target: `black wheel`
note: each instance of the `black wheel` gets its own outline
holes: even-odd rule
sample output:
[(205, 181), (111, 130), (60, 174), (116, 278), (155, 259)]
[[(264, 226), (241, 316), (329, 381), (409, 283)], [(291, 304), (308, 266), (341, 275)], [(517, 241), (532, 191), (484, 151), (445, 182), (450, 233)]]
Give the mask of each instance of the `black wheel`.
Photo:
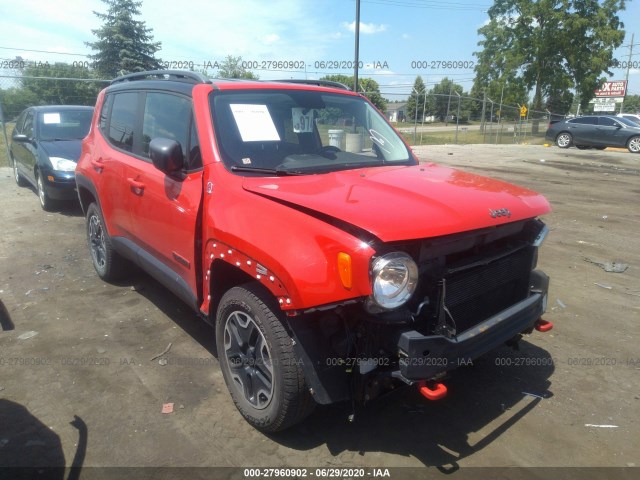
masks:
[(27, 185), (26, 181), (18, 171), (17, 162), (14, 158), (13, 161), (13, 169), (14, 179), (17, 185), (21, 187), (23, 187)]
[(630, 138), (627, 144), (627, 146), (628, 150), (632, 153), (640, 153), (640, 136), (635, 136)]
[(37, 192), (42, 209), (46, 211), (51, 211), (55, 210), (58, 205), (56, 201), (50, 198), (45, 191), (42, 176), (39, 171), (36, 174), (36, 178)]
[(309, 392), (300, 363), (294, 352), (292, 340), (283, 325), (281, 310), (261, 285), (251, 283), (230, 289), (222, 298), (217, 312), (216, 327), (216, 340), (218, 356), (223, 376), (236, 406), (245, 419), (253, 426), (263, 431), (272, 432), (283, 430), (297, 423), (311, 413), (315, 404)]
[(113, 248), (107, 231), (106, 230), (102, 214), (96, 203), (91, 203), (88, 208), (87, 212), (86, 223), (88, 244), (94, 267), (99, 277), (106, 281), (110, 281), (119, 279), (125, 276), (129, 265), (128, 261), (119, 255)]
[(556, 138), (556, 145), (561, 148), (568, 148), (571, 146), (572, 142), (572, 135), (566, 132), (561, 132)]

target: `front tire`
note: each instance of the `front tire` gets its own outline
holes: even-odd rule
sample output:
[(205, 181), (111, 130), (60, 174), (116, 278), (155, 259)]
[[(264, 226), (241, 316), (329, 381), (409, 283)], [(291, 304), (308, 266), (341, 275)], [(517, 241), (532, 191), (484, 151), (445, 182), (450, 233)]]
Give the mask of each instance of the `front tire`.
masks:
[(96, 203), (91, 203), (87, 210), (86, 224), (87, 238), (93, 265), (99, 277), (106, 281), (111, 281), (123, 278), (126, 274), (129, 263), (114, 250), (103, 219), (100, 209)]
[(292, 339), (284, 327), (282, 314), (278, 306), (260, 284), (251, 283), (228, 290), (221, 299), (216, 317), (216, 339), (218, 358), (225, 381), (236, 406), (244, 418), (254, 427), (265, 432), (281, 431), (299, 422), (311, 413), (315, 404), (309, 392), (300, 363), (294, 352)]
[(572, 142), (572, 135), (566, 132), (561, 132), (556, 138), (556, 145), (560, 148), (568, 148), (571, 146)]
[(640, 136), (634, 136), (629, 139), (627, 146), (628, 150), (632, 153), (640, 153)]
[(41, 206), (43, 210), (49, 212), (54, 210), (57, 206), (57, 202), (49, 197), (44, 187), (44, 184), (41, 173), (38, 171), (36, 174), (36, 180), (37, 192)]

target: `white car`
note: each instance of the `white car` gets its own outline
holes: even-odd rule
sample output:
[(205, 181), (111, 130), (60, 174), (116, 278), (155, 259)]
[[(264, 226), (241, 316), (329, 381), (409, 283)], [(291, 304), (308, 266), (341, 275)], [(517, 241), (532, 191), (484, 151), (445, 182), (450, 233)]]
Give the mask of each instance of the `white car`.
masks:
[(636, 114), (622, 113), (615, 115), (618, 117), (622, 117), (634, 122), (640, 125), (640, 115)]

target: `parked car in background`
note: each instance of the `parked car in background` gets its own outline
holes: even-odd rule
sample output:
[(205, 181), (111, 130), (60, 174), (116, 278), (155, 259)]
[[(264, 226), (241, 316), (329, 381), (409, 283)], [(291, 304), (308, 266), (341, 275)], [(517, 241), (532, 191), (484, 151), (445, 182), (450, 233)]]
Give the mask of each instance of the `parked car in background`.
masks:
[(580, 150), (590, 148), (603, 149), (607, 147), (626, 147), (631, 153), (640, 153), (640, 126), (634, 122), (625, 118), (608, 115), (595, 115), (578, 117), (571, 119), (550, 123), (545, 138), (555, 143), (559, 148), (567, 148), (573, 145)]
[(617, 117), (625, 118), (634, 122), (639, 125), (640, 125), (640, 115), (636, 114), (624, 113), (619, 113), (621, 114), (617, 114)]
[(48, 211), (54, 209), (61, 200), (77, 200), (75, 181), (75, 166), (80, 155), (82, 139), (88, 134), (94, 108), (85, 106), (37, 106), (25, 109), (18, 118), (13, 132), (10, 149), (10, 155), (16, 183), (20, 186), (31, 184), (36, 188), (42, 208)]

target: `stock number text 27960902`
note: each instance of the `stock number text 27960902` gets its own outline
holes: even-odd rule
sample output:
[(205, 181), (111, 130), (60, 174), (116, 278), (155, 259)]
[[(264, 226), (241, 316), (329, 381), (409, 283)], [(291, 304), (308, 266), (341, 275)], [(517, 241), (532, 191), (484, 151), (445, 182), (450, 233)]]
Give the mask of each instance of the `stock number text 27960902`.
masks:
[(413, 69), (423, 70), (434, 69), (473, 69), (475, 66), (475, 62), (466, 60), (415, 60), (411, 62), (410, 67)]

